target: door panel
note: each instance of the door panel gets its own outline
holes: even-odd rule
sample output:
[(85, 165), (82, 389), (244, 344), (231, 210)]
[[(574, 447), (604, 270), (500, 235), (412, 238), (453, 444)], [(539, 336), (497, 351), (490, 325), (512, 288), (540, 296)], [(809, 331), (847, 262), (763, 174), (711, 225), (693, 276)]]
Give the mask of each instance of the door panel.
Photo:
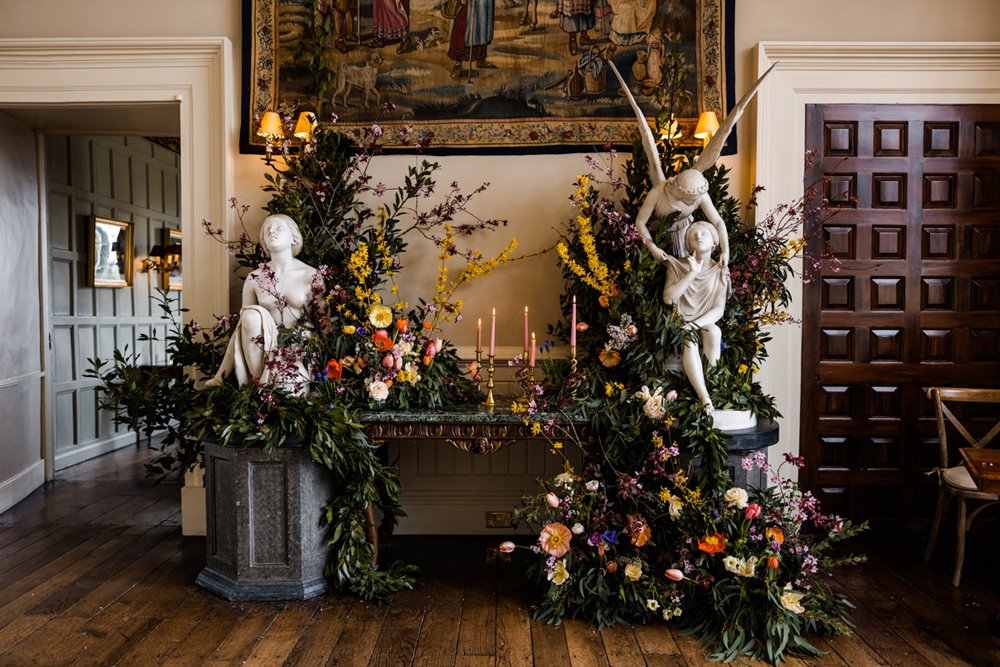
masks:
[(927, 515), (933, 508), (935, 478), (921, 474), (938, 464), (937, 435), (925, 388), (934, 385), (998, 387), (1000, 378), (1000, 107), (985, 105), (808, 105), (806, 148), (816, 153), (805, 169), (806, 188), (818, 183), (811, 204), (824, 206), (831, 215), (805, 230), (813, 257), (823, 249), (831, 259), (804, 284), (801, 449), (808, 463), (801, 477), (830, 510), (855, 518), (901, 520)]

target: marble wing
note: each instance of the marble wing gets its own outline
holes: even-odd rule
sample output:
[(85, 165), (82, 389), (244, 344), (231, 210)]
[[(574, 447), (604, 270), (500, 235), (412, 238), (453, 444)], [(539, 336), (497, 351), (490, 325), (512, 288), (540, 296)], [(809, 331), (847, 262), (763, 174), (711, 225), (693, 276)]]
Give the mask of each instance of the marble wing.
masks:
[(621, 86), (634, 112), (640, 127), (640, 133), (647, 160), (647, 166), (651, 183), (654, 188), (658, 185), (664, 183), (666, 179), (661, 164), (659, 152), (656, 146), (656, 141), (648, 122), (614, 63), (609, 59), (608, 64)]
[(720, 156), (727, 139), (743, 112), (762, 84), (765, 79), (778, 63), (776, 61), (755, 83), (747, 93), (737, 102), (704, 149), (695, 161), (693, 168), (699, 172), (703, 172), (713, 166)]

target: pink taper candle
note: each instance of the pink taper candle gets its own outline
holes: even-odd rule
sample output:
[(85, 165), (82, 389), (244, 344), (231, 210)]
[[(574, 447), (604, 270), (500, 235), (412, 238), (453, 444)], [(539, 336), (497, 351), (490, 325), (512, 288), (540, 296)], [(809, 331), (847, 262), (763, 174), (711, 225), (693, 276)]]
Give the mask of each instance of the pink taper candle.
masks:
[(577, 322), (576, 299), (575, 294), (572, 299), (570, 332), (570, 347), (576, 347), (576, 336), (577, 332), (576, 327)]
[(475, 349), (477, 353), (482, 353), (482, 326), (481, 317), (477, 320), (476, 343), (476, 347)]
[(494, 307), (492, 313), (490, 335), (489, 352), (489, 356), (494, 356), (495, 352), (495, 336), (496, 316), (496, 312)]
[(531, 344), (529, 355), (529, 367), (535, 367), (536, 359), (536, 340), (535, 333), (531, 332), (530, 344)]
[(524, 313), (524, 350), (527, 352), (529, 349), (529, 335), (528, 312), (528, 306), (525, 306)]

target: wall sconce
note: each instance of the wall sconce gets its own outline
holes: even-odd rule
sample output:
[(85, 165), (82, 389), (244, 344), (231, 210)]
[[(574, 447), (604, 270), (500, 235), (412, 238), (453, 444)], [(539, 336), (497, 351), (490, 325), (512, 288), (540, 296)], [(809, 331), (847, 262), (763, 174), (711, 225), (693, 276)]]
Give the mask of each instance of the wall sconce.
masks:
[(317, 126), (316, 116), (313, 112), (305, 111), (300, 113), (294, 130), (294, 136), (303, 142), (303, 151), (310, 152), (313, 147), (312, 141), (314, 132)]
[(715, 112), (711, 111), (705, 111), (700, 114), (697, 125), (693, 134), (694, 138), (703, 139), (703, 145), (707, 145), (711, 138), (719, 130), (719, 123)]
[(180, 266), (181, 256), (181, 245), (177, 244), (161, 245), (157, 244), (152, 247), (147, 258), (142, 261), (142, 268), (143, 272), (147, 272), (152, 269), (162, 273), (168, 273), (175, 270)]
[(280, 141), (284, 136), (284, 132), (281, 118), (277, 112), (269, 111), (263, 114), (259, 127), (257, 132), (258, 136), (264, 137), (266, 144), (266, 152), (265, 163), (270, 166), (275, 142)]
[[(257, 133), (266, 140), (266, 152), (265, 163), (270, 166), (272, 161), (274, 146), (283, 142), (285, 138), (285, 129), (280, 115), (276, 112), (268, 111), (263, 114)], [(299, 139), (302, 143), (302, 147), (305, 152), (310, 152), (313, 148), (313, 135), (317, 125), (316, 115), (310, 111), (304, 111), (299, 114), (293, 133), (294, 138)]]

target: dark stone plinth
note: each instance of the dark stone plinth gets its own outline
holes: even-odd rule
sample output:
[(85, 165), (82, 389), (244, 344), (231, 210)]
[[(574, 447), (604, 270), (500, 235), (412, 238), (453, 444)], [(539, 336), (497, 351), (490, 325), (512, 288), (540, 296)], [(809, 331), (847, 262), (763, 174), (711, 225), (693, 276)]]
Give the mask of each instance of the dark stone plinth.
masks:
[(767, 474), (763, 471), (756, 467), (749, 471), (744, 470), (741, 465), (741, 460), (759, 450), (763, 450), (778, 442), (779, 436), (779, 428), (777, 423), (771, 420), (759, 419), (755, 427), (725, 433), (727, 440), (726, 444), (728, 453), (726, 463), (729, 474), (735, 485), (744, 488), (755, 488), (762, 489), (768, 486)]
[(197, 578), (198, 584), (229, 600), (259, 600), (304, 599), (323, 594), (328, 589), (323, 574), (327, 550), (324, 530), (320, 525), (321, 504), (329, 497), (334, 482), (331, 472), (312, 460), (308, 446), (284, 446), (269, 454), (259, 447), (232, 447), (205, 443), (205, 478), (207, 521), (207, 564)]

